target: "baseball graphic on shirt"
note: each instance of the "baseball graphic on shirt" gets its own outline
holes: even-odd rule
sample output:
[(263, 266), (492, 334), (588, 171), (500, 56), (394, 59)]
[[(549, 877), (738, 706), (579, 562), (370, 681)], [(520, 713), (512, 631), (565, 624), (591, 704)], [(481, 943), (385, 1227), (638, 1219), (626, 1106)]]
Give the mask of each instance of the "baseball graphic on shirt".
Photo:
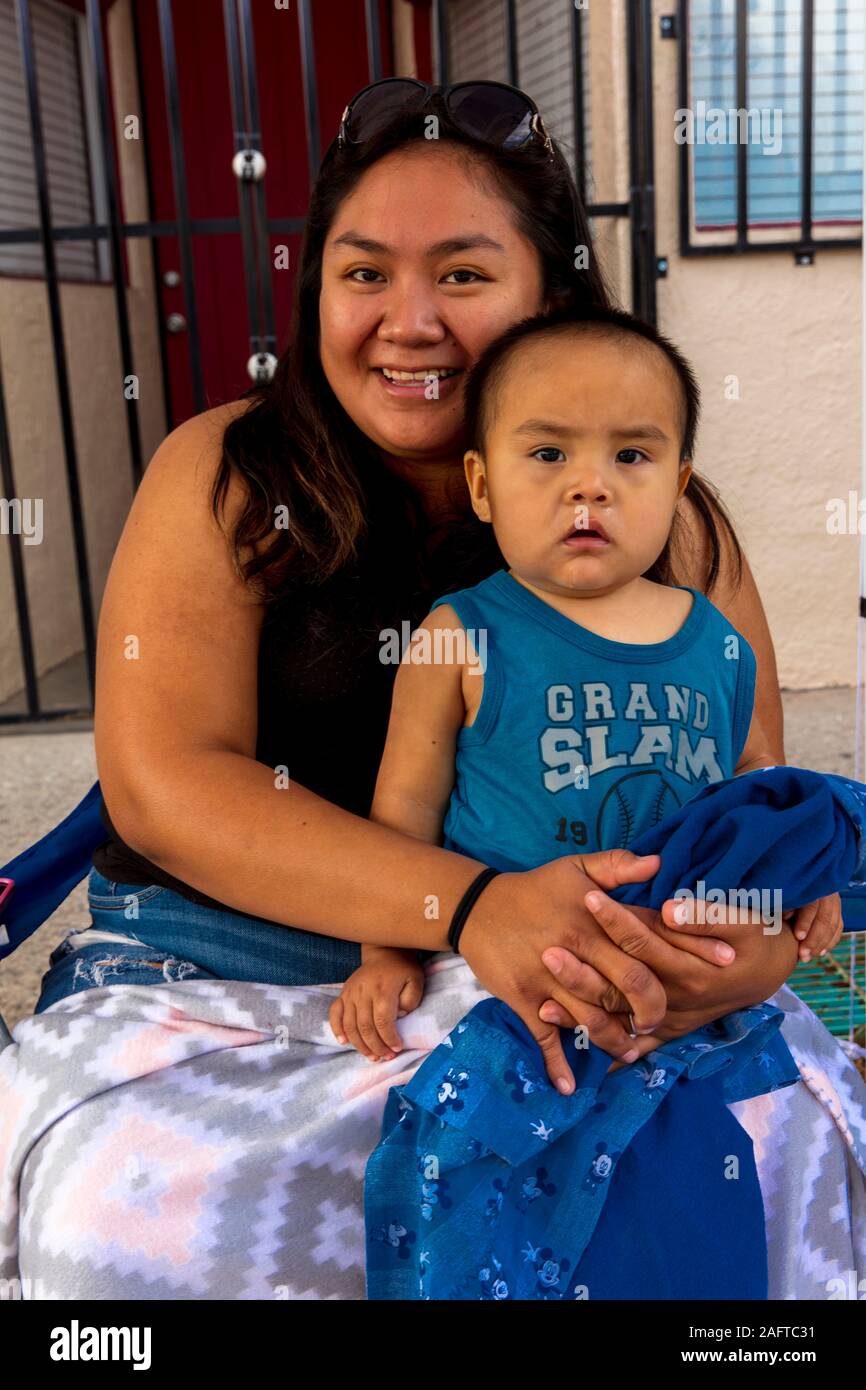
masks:
[(620, 847), (627, 848), (638, 834), (657, 824), (681, 805), (680, 798), (662, 773), (654, 768), (628, 774), (619, 779), (604, 797), (598, 815), (596, 833), (599, 850)]

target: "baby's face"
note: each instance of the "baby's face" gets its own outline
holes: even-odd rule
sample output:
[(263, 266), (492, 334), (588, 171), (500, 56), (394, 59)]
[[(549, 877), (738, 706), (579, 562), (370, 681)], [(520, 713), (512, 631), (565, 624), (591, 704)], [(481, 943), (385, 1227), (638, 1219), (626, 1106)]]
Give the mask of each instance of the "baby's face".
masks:
[(538, 587), (559, 594), (603, 595), (644, 574), (661, 553), (669, 533), (676, 502), (689, 474), (686, 465), (681, 469), (682, 394), (674, 370), (660, 350), (640, 339), (560, 336), (527, 345), (511, 363), (488, 434), (485, 460), (469, 451), (466, 456), (467, 475), (477, 515), (492, 522), (501, 551), (513, 572)]

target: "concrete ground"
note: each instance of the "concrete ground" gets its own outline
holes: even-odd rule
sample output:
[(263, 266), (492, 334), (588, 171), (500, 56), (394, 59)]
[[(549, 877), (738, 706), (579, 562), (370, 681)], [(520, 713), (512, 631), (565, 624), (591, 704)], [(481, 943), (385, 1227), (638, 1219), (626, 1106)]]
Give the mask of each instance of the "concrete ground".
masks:
[[(82, 723), (70, 729), (49, 724), (25, 731), (0, 725), (0, 864), (7, 862), (50, 830), (70, 811), (97, 778), (92, 728)], [(804, 692), (783, 692), (786, 748), (789, 763), (827, 772), (854, 775), (855, 690), (846, 687)], [(85, 879), (47, 922), (18, 951), (0, 963), (0, 1011), (9, 1028), (33, 1009), (51, 949), (70, 931), (88, 925)]]

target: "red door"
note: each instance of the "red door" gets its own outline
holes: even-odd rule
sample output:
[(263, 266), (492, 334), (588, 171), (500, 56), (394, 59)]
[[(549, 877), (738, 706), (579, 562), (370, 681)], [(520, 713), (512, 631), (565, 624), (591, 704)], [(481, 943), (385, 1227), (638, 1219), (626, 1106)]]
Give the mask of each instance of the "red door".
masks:
[[(180, 117), (185, 159), (204, 408), (235, 398), (252, 384), (246, 366), (251, 350), (247, 291), (239, 223), (238, 182), (231, 168), (235, 149), (223, 9), (218, 0), (174, 0), (173, 11)], [(262, 131), (261, 148), (268, 164), (264, 182), (268, 219), (303, 219), (310, 192), (298, 0), (290, 0), (287, 10), (270, 0), (252, 0), (255, 56)], [(336, 133), (343, 108), (350, 97), (370, 81), (364, 0), (311, 0), (312, 35), (320, 149), (323, 153)], [(156, 0), (134, 0), (140, 62), (143, 127), (147, 144), (153, 222), (174, 222), (176, 214), (165, 83)], [(168, 413), (173, 426), (196, 413), (186, 302), (178, 237), (155, 237), (159, 281), (160, 311), (167, 367)], [(277, 352), (285, 346), (300, 232), (269, 231), (269, 271), (273, 289)], [(388, 0), (378, 0), (382, 76), (393, 74)], [(274, 269), (274, 247), (289, 246), (289, 270)], [(429, 31), (429, 8), (419, 6), (415, 27)], [(234, 224), (235, 230), (220, 230), (220, 223)]]

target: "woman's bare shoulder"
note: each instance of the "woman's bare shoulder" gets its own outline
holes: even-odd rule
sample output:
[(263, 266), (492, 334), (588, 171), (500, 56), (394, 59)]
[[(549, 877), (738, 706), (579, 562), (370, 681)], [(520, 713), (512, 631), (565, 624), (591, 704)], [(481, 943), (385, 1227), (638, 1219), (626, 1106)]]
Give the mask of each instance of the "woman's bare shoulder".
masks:
[(253, 398), (240, 398), (208, 409), (190, 418), (179, 429), (189, 428), (191, 434), (199, 433), (203, 438), (219, 440), (227, 427), (233, 420), (247, 411), (254, 403)]
[(163, 466), (187, 463), (215, 466), (221, 457), (224, 434), (228, 426), (248, 409), (253, 402), (241, 399), (211, 408), (187, 419), (168, 433), (154, 454), (148, 469), (157, 463)]
[[(148, 463), (138, 490), (134, 508), (140, 511), (150, 503), (159, 507), (191, 505), (197, 510), (205, 501), (209, 510), (213, 486), (223, 458), (223, 439), (227, 426), (249, 408), (252, 401), (241, 399), (211, 408), (191, 417), (173, 429), (163, 440)], [(225, 498), (225, 510), (229, 518), (242, 508), (247, 496), (245, 486), (236, 474), (230, 473)]]
[[(240, 400), (210, 409), (183, 422), (167, 435), (149, 461), (137, 490), (115, 554), (114, 570), (123, 573), (126, 559), (133, 555), (137, 567), (146, 561), (178, 578), (182, 570), (180, 555), (186, 568), (186, 583), (194, 574), (215, 574), (214, 565), (225, 572), (226, 583), (241, 588), (230, 541), (236, 523), (242, 516), (249, 499), (246, 483), (235, 470), (229, 470), (224, 491), (215, 510), (215, 486), (223, 457), (223, 437), (228, 424), (247, 409), (249, 402)], [(253, 553), (245, 546), (238, 558), (244, 563)]]

